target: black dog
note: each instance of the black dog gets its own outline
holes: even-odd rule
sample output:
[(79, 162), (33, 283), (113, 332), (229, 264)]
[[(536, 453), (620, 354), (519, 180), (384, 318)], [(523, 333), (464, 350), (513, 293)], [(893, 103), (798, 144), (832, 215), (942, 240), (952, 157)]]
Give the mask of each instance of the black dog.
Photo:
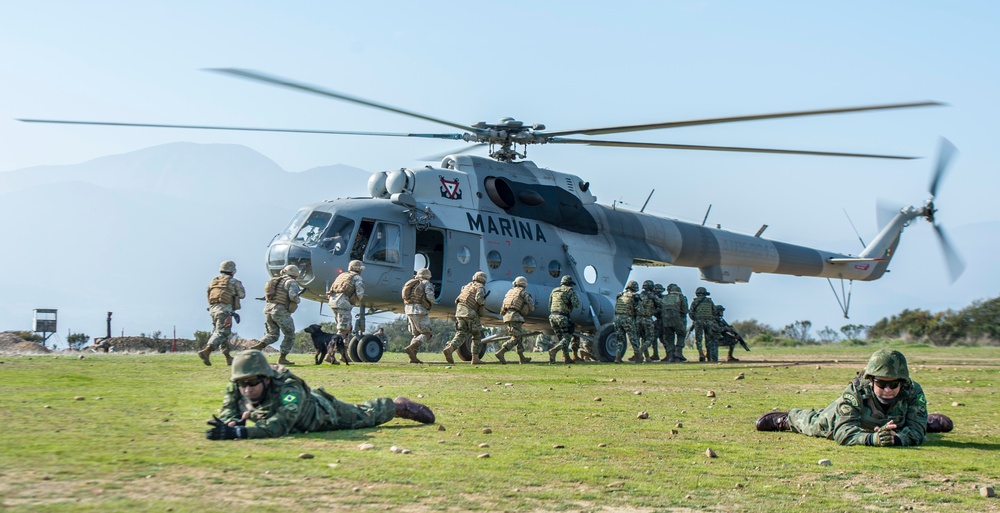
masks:
[[(347, 351), (344, 347), (344, 338), (336, 333), (326, 333), (319, 324), (311, 324), (303, 330), (313, 339), (313, 347), (316, 348), (316, 353), (313, 357), (317, 365), (321, 364), (326, 357), (327, 353), (331, 353), (340, 352), (346, 353)], [(334, 365), (338, 365), (336, 358), (329, 358)]]

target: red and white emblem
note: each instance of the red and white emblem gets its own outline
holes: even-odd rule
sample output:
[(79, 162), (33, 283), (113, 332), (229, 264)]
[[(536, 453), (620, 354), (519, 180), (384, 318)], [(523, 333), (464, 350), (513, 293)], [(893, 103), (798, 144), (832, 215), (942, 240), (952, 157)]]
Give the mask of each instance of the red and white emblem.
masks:
[(442, 185), (440, 189), (441, 195), (442, 197), (453, 200), (462, 200), (462, 192), (459, 186), (459, 182), (458, 178), (450, 180), (446, 179), (443, 176), (439, 178)]

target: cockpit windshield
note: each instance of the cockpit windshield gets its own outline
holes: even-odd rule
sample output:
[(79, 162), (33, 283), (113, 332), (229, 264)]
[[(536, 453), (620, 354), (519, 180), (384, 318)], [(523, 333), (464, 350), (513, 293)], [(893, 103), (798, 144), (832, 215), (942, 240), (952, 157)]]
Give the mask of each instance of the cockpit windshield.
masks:
[(324, 237), (321, 242), (321, 247), (332, 252), (336, 255), (342, 255), (349, 249), (348, 244), (352, 239), (351, 238), (355, 224), (354, 220), (337, 215), (329, 226)]
[(293, 240), (308, 246), (314, 246), (319, 243), (323, 232), (332, 217), (331, 213), (319, 211), (314, 211), (308, 217), (303, 225), (297, 232)]
[(277, 237), (275, 241), (290, 241), (295, 234), (297, 234), (302, 227), (309, 215), (311, 209), (300, 209), (295, 215), (291, 221), (287, 226)]

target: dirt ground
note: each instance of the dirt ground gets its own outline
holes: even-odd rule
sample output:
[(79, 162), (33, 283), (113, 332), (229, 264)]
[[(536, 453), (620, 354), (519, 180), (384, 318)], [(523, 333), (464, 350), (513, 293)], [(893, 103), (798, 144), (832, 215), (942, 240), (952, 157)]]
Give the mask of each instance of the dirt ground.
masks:
[[(116, 337), (95, 339), (94, 343), (79, 350), (65, 349), (54, 351), (44, 347), (38, 343), (24, 340), (14, 333), (4, 331), (0, 336), (0, 354), (46, 354), (56, 352), (61, 353), (86, 352), (106, 352), (101, 346), (107, 341), (108, 352), (128, 354), (146, 353), (195, 352), (201, 348), (196, 340), (190, 339), (182, 339), (138, 337)], [(253, 339), (236, 339), (231, 342), (235, 350), (245, 349), (255, 345), (257, 341)]]

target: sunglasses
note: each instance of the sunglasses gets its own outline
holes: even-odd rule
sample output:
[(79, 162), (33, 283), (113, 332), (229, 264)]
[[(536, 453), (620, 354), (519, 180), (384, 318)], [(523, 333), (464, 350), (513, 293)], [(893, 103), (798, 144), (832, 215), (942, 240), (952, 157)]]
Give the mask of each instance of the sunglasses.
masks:
[(237, 386), (241, 388), (250, 388), (255, 387), (261, 383), (263, 379), (257, 378), (252, 378), (245, 380), (237, 381)]
[(873, 379), (873, 384), (877, 387), (883, 389), (897, 389), (901, 384), (901, 380), (889, 380)]

